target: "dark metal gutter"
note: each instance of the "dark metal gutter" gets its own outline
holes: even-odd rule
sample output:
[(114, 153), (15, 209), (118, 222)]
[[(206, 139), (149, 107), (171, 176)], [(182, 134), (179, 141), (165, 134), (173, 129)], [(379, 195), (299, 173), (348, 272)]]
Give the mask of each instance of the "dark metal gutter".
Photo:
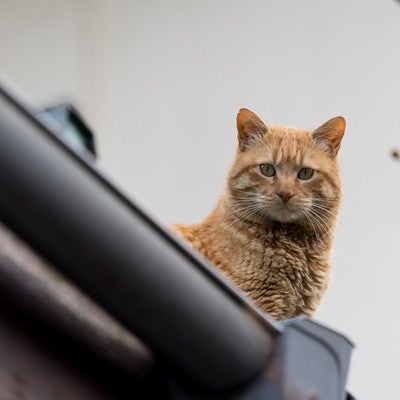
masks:
[(1, 302), (9, 304), (7, 308), (14, 310), (13, 314), (21, 320), (35, 320), (33, 331), (38, 327), (49, 332), (54, 339), (61, 336), (76, 343), (79, 348), (84, 349), (86, 353), (94, 355), (115, 370), (126, 376), (141, 380), (147, 380), (151, 375), (154, 368), (154, 361), (152, 353), (145, 345), (102, 309), (65, 277), (4, 225), (0, 222), (0, 286)]
[(209, 390), (226, 391), (247, 383), (261, 372), (272, 350), (272, 345), (278, 330), (266, 322), (263, 326), (247, 312), (248, 307), (241, 297), (218, 280), (203, 262), (173, 239), (104, 179), (89, 161), (84, 160), (56, 137), (30, 111), (23, 107), (2, 87), (0, 91), (0, 218), (124, 325), (146, 343), (181, 375)]

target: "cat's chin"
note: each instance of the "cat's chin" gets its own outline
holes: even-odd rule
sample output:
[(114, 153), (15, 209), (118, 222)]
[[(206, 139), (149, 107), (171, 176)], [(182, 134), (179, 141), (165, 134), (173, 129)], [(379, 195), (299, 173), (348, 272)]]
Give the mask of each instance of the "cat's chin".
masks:
[(294, 215), (293, 214), (289, 215), (276, 215), (272, 218), (270, 218), (276, 222), (285, 223), (283, 224), (293, 223), (300, 222), (298, 221), (302, 218), (298, 215)]
[(287, 208), (282, 208), (284, 209), (276, 210), (274, 211), (273, 215), (270, 215), (270, 219), (276, 222), (285, 223), (283, 224), (290, 223), (296, 223), (301, 221), (304, 219), (304, 215), (302, 211), (301, 210), (297, 211), (294, 211)]

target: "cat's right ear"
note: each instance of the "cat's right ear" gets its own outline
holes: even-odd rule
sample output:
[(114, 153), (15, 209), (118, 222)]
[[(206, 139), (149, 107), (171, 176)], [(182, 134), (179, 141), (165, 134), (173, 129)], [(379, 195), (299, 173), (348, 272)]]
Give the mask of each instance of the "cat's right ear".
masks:
[(240, 151), (245, 151), (248, 144), (251, 139), (258, 136), (263, 136), (268, 130), (267, 126), (263, 122), (253, 111), (243, 108), (238, 111), (237, 117), (238, 142)]

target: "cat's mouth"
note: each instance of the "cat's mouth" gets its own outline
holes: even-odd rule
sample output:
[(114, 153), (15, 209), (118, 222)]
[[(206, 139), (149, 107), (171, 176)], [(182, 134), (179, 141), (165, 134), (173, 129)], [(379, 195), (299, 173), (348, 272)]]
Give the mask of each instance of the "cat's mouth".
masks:
[(285, 223), (294, 222), (299, 219), (302, 214), (298, 212), (292, 211), (290, 210), (286, 207), (287, 208), (283, 208), (277, 212), (276, 212), (274, 216), (277, 221)]
[(300, 220), (304, 218), (305, 211), (305, 207), (302, 203), (301, 205), (296, 202), (288, 202), (286, 203), (282, 202), (278, 202), (270, 209), (268, 211), (269, 216), (273, 219), (279, 222), (286, 223), (292, 223)]

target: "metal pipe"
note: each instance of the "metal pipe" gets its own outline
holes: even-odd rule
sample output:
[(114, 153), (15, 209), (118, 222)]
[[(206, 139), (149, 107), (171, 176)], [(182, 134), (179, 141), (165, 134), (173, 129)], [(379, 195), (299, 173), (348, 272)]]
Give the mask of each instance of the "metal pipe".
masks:
[(228, 390), (247, 382), (261, 371), (270, 353), (274, 337), (273, 330), (266, 330), (244, 310), (244, 303), (209, 274), (199, 259), (177, 243), (120, 193), (92, 166), (81, 158), (58, 139), (9, 93), (4, 88), (0, 89), (0, 218), (121, 322), (155, 351), (169, 362), (177, 372), (208, 389), (218, 391)]

